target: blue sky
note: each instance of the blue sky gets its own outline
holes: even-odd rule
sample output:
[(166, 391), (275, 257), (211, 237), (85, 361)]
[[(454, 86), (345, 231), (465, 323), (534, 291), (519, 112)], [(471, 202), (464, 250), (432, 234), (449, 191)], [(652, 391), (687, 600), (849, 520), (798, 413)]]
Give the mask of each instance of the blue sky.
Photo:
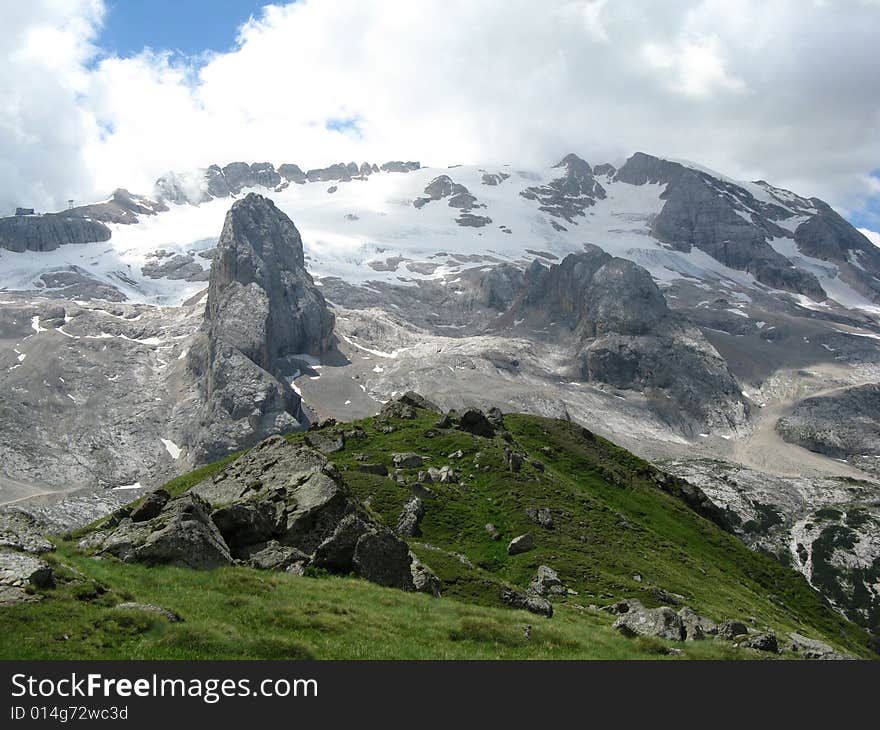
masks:
[(196, 56), (206, 50), (224, 52), (234, 48), (238, 28), (252, 15), (257, 15), (267, 0), (110, 0), (103, 30), (97, 42), (105, 51), (122, 56), (136, 55), (146, 47), (158, 50), (166, 49)]

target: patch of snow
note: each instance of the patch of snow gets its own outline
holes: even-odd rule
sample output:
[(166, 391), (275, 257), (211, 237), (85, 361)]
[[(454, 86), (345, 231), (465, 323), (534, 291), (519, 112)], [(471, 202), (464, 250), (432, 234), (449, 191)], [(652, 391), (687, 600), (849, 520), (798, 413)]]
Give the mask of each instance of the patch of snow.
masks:
[(160, 440), (164, 446), (166, 450), (173, 460), (178, 460), (183, 450), (170, 439), (160, 438)]

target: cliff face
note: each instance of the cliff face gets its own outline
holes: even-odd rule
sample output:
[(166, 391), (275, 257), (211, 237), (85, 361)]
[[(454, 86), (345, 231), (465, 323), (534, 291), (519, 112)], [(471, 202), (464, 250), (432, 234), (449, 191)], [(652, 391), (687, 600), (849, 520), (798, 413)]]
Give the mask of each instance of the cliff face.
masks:
[(40, 216), (20, 216), (0, 218), (0, 247), (16, 252), (34, 251), (39, 252), (51, 251), (68, 244), (101, 242), (109, 240), (111, 236), (111, 230), (103, 223), (79, 215), (57, 214), (48, 214)]
[(293, 222), (269, 200), (254, 193), (235, 203), (227, 215), (212, 268), (203, 327), (189, 356), (189, 370), (196, 378), (204, 403), (200, 426), (193, 440), (202, 460), (255, 442), (271, 434), (295, 430), (307, 424), (299, 397), (288, 382), (298, 369), (296, 355), (324, 353), (330, 346), (335, 318), (304, 266), (302, 240)]

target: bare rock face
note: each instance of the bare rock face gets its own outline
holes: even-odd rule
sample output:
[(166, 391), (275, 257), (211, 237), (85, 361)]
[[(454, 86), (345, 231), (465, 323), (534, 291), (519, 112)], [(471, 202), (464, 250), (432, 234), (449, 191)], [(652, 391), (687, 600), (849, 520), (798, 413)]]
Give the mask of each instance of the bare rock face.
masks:
[(789, 415), (783, 417), (777, 422), (776, 429), (785, 440), (816, 452), (840, 459), (880, 456), (880, 385), (870, 384), (851, 388), (829, 395), (807, 398), (800, 402)]
[[(525, 293), (520, 303), (513, 308), (519, 312), (536, 314), (548, 321), (565, 321), (583, 337), (592, 337), (612, 333), (631, 335), (645, 334), (655, 328), (668, 314), (666, 301), (648, 272), (633, 262), (611, 256), (595, 246), (589, 246), (584, 253), (568, 255), (560, 264), (547, 268), (535, 259), (525, 274)], [(502, 280), (499, 285), (504, 289)]]
[[(776, 205), (759, 203), (744, 189), (699, 170), (641, 153), (635, 153), (614, 176), (616, 180), (635, 185), (650, 183), (667, 185), (662, 195), (666, 201), (663, 208), (652, 224), (652, 233), (658, 239), (672, 244), (676, 249), (687, 252), (696, 247), (729, 267), (748, 272), (765, 285), (802, 294), (818, 301), (824, 300), (826, 295), (815, 275), (796, 267), (769, 244), (768, 239), (775, 237), (791, 237), (791, 233), (774, 222), (789, 215)], [(761, 215), (753, 215), (745, 211), (759, 209)]]
[(606, 198), (606, 191), (594, 177), (594, 171), (588, 163), (574, 154), (569, 154), (554, 167), (564, 170), (562, 176), (543, 186), (531, 187), (521, 192), (522, 197), (540, 202), (540, 209), (552, 216), (562, 218), (571, 224), (576, 224), (575, 218), (584, 215), (584, 211), (598, 200)]
[[(371, 582), (411, 591), (419, 589), (439, 593), (438, 581), (425, 566), (415, 565), (407, 543), (370, 517), (333, 465), (318, 450), (290, 444), (278, 435), (264, 441), (217, 475), (179, 496), (153, 505), (138, 519), (136, 513), (111, 522), (108, 528), (85, 537), (79, 546), (96, 555), (111, 555), (127, 562), (176, 565), (198, 569), (209, 569), (237, 561), (257, 568), (298, 572), (308, 565), (340, 574), (354, 573)], [(0, 572), (4, 567), (4, 553), (0, 548)]]
[(794, 232), (794, 238), (799, 251), (806, 255), (837, 264), (841, 278), (874, 303), (880, 303), (880, 250), (863, 235), (826, 204), (818, 199), (810, 200), (819, 212), (799, 225)]
[(19, 216), (0, 218), (0, 247), (16, 252), (33, 251), (41, 252), (55, 250), (60, 246), (69, 244), (101, 242), (109, 240), (111, 236), (111, 230), (103, 223), (74, 214), (57, 213), (38, 216)]
[(189, 370), (201, 387), (204, 403), (201, 429), (192, 439), (202, 461), (256, 442), (273, 433), (295, 430), (306, 424), (299, 397), (286, 379), (296, 371), (289, 356), (321, 353), (329, 348), (335, 319), (304, 265), (301, 236), (290, 219), (266, 198), (252, 193), (234, 204), (227, 215), (211, 271), (204, 325), (189, 354)]
[(138, 223), (138, 216), (150, 216), (169, 210), (164, 203), (155, 201), (142, 196), (132, 194), (127, 190), (121, 188), (114, 191), (109, 201), (73, 208), (67, 211), (67, 215), (76, 215), (106, 223), (115, 223), (128, 225)]

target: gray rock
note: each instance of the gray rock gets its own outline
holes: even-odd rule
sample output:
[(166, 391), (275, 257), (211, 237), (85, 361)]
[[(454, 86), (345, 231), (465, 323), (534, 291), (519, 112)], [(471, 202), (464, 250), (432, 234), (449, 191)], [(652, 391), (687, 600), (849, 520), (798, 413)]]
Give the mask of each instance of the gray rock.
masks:
[(685, 636), (681, 618), (670, 607), (662, 607), (651, 609), (645, 608), (636, 602), (630, 600), (628, 610), (620, 615), (612, 627), (627, 636), (655, 636), (663, 639), (681, 641)]
[(482, 410), (475, 408), (468, 408), (459, 415), (457, 427), (461, 430), (475, 435), (490, 438), (495, 435), (495, 428), (485, 415)]
[(413, 469), (421, 467), (425, 461), (425, 457), (412, 452), (392, 453), (392, 459), (396, 468)]
[(442, 583), (432, 571), (420, 561), (414, 553), (410, 552), (411, 561), (411, 572), (414, 588), (416, 592), (427, 593), (437, 598), (441, 598)]
[(345, 574), (352, 570), (356, 547), (360, 538), (373, 528), (357, 515), (351, 514), (342, 519), (338, 524), (332, 535), (319, 545), (314, 554), (314, 563), (317, 567)]
[(584, 211), (606, 196), (605, 190), (595, 179), (593, 171), (589, 164), (574, 154), (569, 154), (554, 167), (564, 169), (562, 177), (555, 179), (546, 185), (528, 188), (520, 193), (526, 199), (538, 201), (540, 210), (552, 216), (562, 218), (573, 224), (575, 217), (584, 215)]
[(549, 530), (554, 528), (554, 523), (551, 510), (548, 508), (526, 508), (525, 511), (526, 516), (533, 522)]
[(234, 555), (238, 555), (242, 548), (267, 541), (277, 532), (279, 519), (276, 506), (266, 500), (247, 503), (234, 503), (215, 510), (211, 513), (211, 519)]
[(425, 512), (424, 502), (417, 496), (415, 496), (406, 502), (397, 523), (396, 531), (402, 536), (408, 538), (421, 535), (420, 524)]
[(731, 640), (735, 639), (738, 636), (746, 635), (749, 633), (748, 628), (743, 622), (736, 620), (726, 620), (717, 627), (717, 636), (724, 639)]
[(47, 588), (54, 586), (54, 575), (51, 566), (43, 559), (34, 554), (15, 551), (8, 549), (0, 549), (0, 585), (9, 587), (24, 588), (30, 585), (39, 588)]
[(376, 463), (362, 463), (357, 465), (358, 471), (383, 476), (388, 476), (388, 469), (384, 464)]
[(42, 252), (55, 250), (61, 246), (80, 243), (104, 242), (110, 239), (111, 231), (104, 223), (74, 214), (57, 213), (38, 216), (16, 216), (0, 218), (0, 248), (7, 249), (16, 252), (33, 251)]
[[(420, 163), (416, 161), (409, 161), (405, 162), (399, 161), (389, 161), (380, 166), (381, 171), (386, 172), (397, 172), (406, 173), (420, 169)], [(379, 171), (374, 168), (374, 172)]]
[(767, 632), (751, 636), (738, 644), (742, 648), (747, 648), (772, 653), (780, 653), (776, 636), (772, 633)]
[(301, 568), (311, 563), (311, 557), (294, 547), (281, 545), (277, 540), (270, 540), (266, 542), (247, 546), (239, 551), (240, 557), (248, 566), (262, 570), (275, 570), (302, 573)]
[(551, 603), (547, 599), (529, 592), (520, 592), (508, 587), (502, 587), (500, 594), (500, 598), (505, 604), (514, 609), (523, 610), (550, 618), (553, 614), (553, 608)]
[(791, 412), (777, 421), (776, 430), (786, 441), (837, 459), (845, 459), (855, 456), (880, 457), (880, 385), (870, 384), (846, 389), (829, 395), (807, 398), (799, 402)]
[(140, 505), (136, 506), (131, 512), (129, 516), (133, 522), (141, 522), (152, 519), (158, 516), (170, 499), (170, 494), (164, 489), (159, 489), (146, 496), (146, 497)]
[(455, 219), (455, 221), (459, 226), (466, 227), (481, 228), (493, 223), (491, 217), (477, 215), (465, 212)]
[(345, 448), (345, 436), (340, 432), (315, 431), (307, 433), (304, 439), (307, 444), (323, 454), (327, 455), (341, 451)]
[(510, 542), (507, 549), (508, 555), (515, 555), (527, 552), (533, 549), (535, 545), (534, 539), (531, 533), (526, 533), (513, 538)]
[(530, 591), (540, 596), (565, 596), (568, 592), (555, 570), (545, 565), (538, 566), (538, 568), (535, 576), (528, 587)]
[(745, 201), (737, 202), (738, 196), (745, 197), (741, 188), (695, 169), (636, 152), (617, 173), (616, 179), (635, 184), (650, 182), (666, 182), (664, 207), (654, 219), (651, 228), (653, 235), (685, 252), (697, 247), (729, 267), (748, 272), (765, 285), (803, 294), (817, 301), (823, 301), (826, 295), (814, 274), (794, 267), (789, 260), (775, 250), (768, 242), (769, 237), (791, 237), (790, 232), (773, 223), (780, 213), (770, 207), (759, 220), (738, 214), (745, 209), (742, 203), (747, 202), (752, 208), (760, 205), (749, 193)]
[(53, 543), (46, 538), (44, 529), (32, 515), (15, 509), (1, 509), (0, 514), (0, 548), (10, 548), (17, 551), (39, 554), (50, 552), (55, 549)]
[(678, 614), (681, 620), (685, 640), (689, 641), (702, 640), (705, 636), (714, 634), (718, 631), (715, 624), (712, 620), (698, 614), (689, 607), (686, 606), (679, 610)]
[(267, 199), (252, 193), (233, 205), (226, 218), (211, 272), (202, 337), (193, 343), (188, 355), (188, 371), (198, 385), (204, 405), (200, 420), (202, 427), (191, 436), (197, 461), (206, 461), (265, 438), (268, 434), (296, 430), (306, 422), (300, 399), (284, 376), (294, 373), (286, 358), (294, 354), (324, 352), (330, 345), (334, 319), (322, 295), (305, 269), (301, 238), (294, 224)]
[(357, 542), (352, 563), (354, 570), (360, 577), (383, 586), (392, 587), (410, 591), (415, 590), (411, 568), (412, 561), (407, 544), (386, 530), (373, 530), (362, 535)]

